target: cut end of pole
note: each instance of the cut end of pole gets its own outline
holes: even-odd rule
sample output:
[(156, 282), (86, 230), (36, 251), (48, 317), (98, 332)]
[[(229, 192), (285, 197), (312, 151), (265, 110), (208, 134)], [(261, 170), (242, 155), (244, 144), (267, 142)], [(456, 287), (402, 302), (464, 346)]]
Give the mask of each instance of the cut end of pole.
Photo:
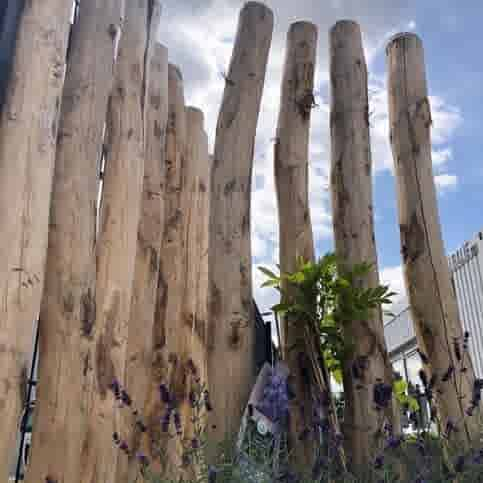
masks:
[(396, 47), (402, 43), (407, 42), (412, 42), (418, 46), (418, 47), (422, 47), (422, 41), (420, 37), (416, 34), (412, 32), (402, 32), (394, 35), (390, 38), (387, 44), (386, 49), (386, 55), (388, 55), (389, 51), (392, 47)]
[(240, 12), (240, 17), (249, 14), (255, 14), (261, 19), (267, 18), (267, 16), (273, 19), (273, 12), (268, 6), (263, 3), (254, 1), (249, 1), (245, 3)]
[(311, 31), (315, 32), (319, 31), (317, 25), (309, 21), (308, 21), (300, 20), (302, 21), (297, 21), (291, 24), (289, 29), (289, 33), (291, 33), (295, 31), (305, 30), (310, 32)]
[(291, 24), (287, 34), (287, 41), (303, 42), (307, 42), (310, 44), (316, 44), (318, 36), (318, 27), (314, 23), (306, 21), (298, 21)]
[(338, 21), (332, 26), (330, 30), (330, 34), (331, 36), (337, 33), (338, 31), (343, 30), (347, 32), (347, 31), (351, 31), (360, 35), (361, 33), (361, 29), (359, 24), (355, 21), (347, 19), (343, 19)]

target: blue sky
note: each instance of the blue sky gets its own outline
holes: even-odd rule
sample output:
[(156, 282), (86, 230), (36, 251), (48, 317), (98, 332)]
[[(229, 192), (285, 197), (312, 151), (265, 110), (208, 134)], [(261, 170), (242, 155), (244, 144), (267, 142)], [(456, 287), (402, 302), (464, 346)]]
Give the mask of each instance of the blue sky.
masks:
[[(332, 248), (332, 226), (327, 178), (330, 160), (328, 124), (329, 115), (328, 68), (328, 30), (338, 19), (351, 19), (360, 22), (370, 75), (371, 130), (374, 167), (374, 195), (376, 230), (381, 278), (403, 295), (403, 288), (396, 205), (395, 182), (391, 171), (392, 161), (389, 147), (385, 79), (386, 75), (384, 48), (389, 37), (398, 31), (413, 30), (421, 36), (425, 49), (427, 73), (433, 117), (433, 163), (438, 189), (439, 206), (446, 248), (451, 252), (483, 228), (483, 162), (483, 69), (479, 60), (483, 36), (481, 25), (483, 3), (475, 0), (454, 1), (362, 0), (267, 0), (275, 15), (275, 28), (259, 122), (255, 154), (252, 205), (252, 244), (254, 265), (274, 265), (278, 256), (278, 226), (273, 176), (272, 141), (275, 131), (286, 33), (291, 22), (298, 20), (312, 21), (319, 26), (319, 41), (317, 79), (318, 107), (312, 114), (310, 164), (311, 212), (317, 251), (319, 255)], [(206, 129), (213, 146), (215, 126), (223, 88), (222, 72), (226, 70), (230, 58), (239, 10), (244, 2), (237, 0), (165, 0), (165, 20), (160, 30), (160, 41), (168, 47), (171, 62), (178, 64), (184, 73), (186, 102), (201, 108), (205, 112)], [(253, 274), (256, 299), (264, 309), (276, 300), (271, 292), (259, 289), (261, 277), (254, 268)], [(397, 301), (397, 309), (405, 303), (401, 296)]]

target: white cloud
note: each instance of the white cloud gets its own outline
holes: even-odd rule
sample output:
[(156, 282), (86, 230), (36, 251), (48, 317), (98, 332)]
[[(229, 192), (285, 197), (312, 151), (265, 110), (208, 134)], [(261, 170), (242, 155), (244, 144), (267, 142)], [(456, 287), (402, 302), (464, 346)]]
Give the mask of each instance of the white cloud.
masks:
[(392, 300), (393, 304), (385, 309), (395, 314), (397, 314), (408, 306), (408, 301), (404, 281), (402, 264), (397, 266), (385, 267), (380, 272), (381, 283), (390, 286), (390, 289), (396, 293)]
[(443, 194), (449, 190), (455, 189), (457, 185), (458, 181), (458, 176), (449, 174), (445, 174), (435, 175), (435, 180), (436, 186), (439, 192)]
[(451, 138), (455, 131), (461, 124), (463, 120), (462, 115), (458, 107), (448, 104), (441, 96), (429, 96), (431, 108), (432, 124), (431, 138), (434, 145), (445, 145)]
[(450, 160), (453, 158), (453, 154), (451, 148), (447, 147), (446, 148), (433, 150), (432, 155), (433, 167), (439, 167), (444, 165)]

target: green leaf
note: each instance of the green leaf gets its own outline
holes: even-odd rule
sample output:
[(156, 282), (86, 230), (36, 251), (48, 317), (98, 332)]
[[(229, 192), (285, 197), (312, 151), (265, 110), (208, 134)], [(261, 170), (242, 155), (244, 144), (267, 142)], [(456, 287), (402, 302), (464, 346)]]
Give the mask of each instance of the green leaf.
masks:
[(279, 277), (275, 273), (264, 267), (260, 266), (258, 268), (263, 274), (272, 279), (277, 279), (278, 281)]

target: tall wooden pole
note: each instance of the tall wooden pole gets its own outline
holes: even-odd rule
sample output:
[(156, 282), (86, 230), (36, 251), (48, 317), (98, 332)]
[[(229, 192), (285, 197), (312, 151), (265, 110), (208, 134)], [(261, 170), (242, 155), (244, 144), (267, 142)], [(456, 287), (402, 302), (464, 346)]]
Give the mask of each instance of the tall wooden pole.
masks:
[[(282, 273), (294, 272), (297, 267), (297, 261), (301, 256), (306, 261), (313, 261), (315, 257), (309, 206), (308, 177), (309, 140), (311, 112), (314, 100), (313, 94), (317, 44), (317, 26), (307, 22), (298, 22), (291, 25), (287, 38), (286, 54), (281, 91), (281, 98), (274, 156), (280, 239), (280, 268)], [(314, 386), (312, 377), (306, 378), (303, 374), (312, 374), (312, 369), (307, 347), (305, 327), (284, 317), (282, 332), (284, 357), (290, 369), (291, 385), (295, 393), (290, 416), (290, 442), (297, 464), (302, 467), (312, 464), (317, 444), (313, 435), (300, 441), (300, 435), (307, 429), (312, 428)]]
[[(340, 258), (342, 270), (349, 270), (356, 264), (364, 262), (372, 264), (372, 271), (360, 281), (362, 287), (375, 287), (379, 285), (379, 280), (374, 230), (372, 188), (372, 161), (370, 145), (367, 70), (363, 49), (360, 28), (354, 21), (340, 21), (330, 30), (331, 128), (331, 185), (336, 255)], [(392, 373), (384, 337), (382, 315), (381, 310), (376, 310), (368, 322), (346, 321), (344, 327), (345, 336), (354, 346), (349, 357), (343, 363), (343, 377), (345, 400), (344, 430), (349, 456), (354, 467), (360, 469), (370, 464), (381, 442), (384, 411), (378, 408), (374, 400), (374, 387), (379, 383), (391, 384)]]
[(178, 439), (170, 437), (168, 433), (175, 433), (171, 417), (169, 431), (162, 431), (160, 420), (167, 411), (167, 406), (161, 401), (159, 388), (162, 383), (176, 393), (177, 400), (181, 394), (174, 389), (180, 386), (180, 378), (183, 371), (183, 363), (178, 360), (177, 348), (183, 337), (181, 319), (186, 262), (184, 245), (185, 225), (185, 214), (182, 209), (185, 189), (185, 177), (187, 133), (183, 81), (181, 73), (177, 66), (168, 64), (168, 120), (166, 136), (166, 171), (164, 181), (164, 228), (160, 262), (157, 299), (153, 335), (153, 353), (151, 383), (146, 408), (148, 427), (146, 450), (155, 471), (167, 476), (177, 475), (178, 469), (180, 448)]
[[(433, 390), (443, 431), (447, 429), (448, 421), (458, 429), (450, 438), (462, 448), (467, 447), (479, 434), (477, 412), (471, 417), (464, 415), (471, 405), (474, 377), (473, 367), (468, 354), (464, 354), (464, 362), (459, 361), (458, 352), (463, 352), (463, 335), (440, 227), (435, 186), (432, 168), (430, 133), (431, 117), (426, 80), (423, 47), (419, 38), (413, 34), (400, 34), (392, 39), (387, 48), (388, 83), (390, 134), (397, 184), (399, 221), (405, 281), (419, 347), (428, 357), (428, 378), (437, 378)], [(461, 366), (465, 367), (467, 371), (461, 372)]]
[[(141, 205), (141, 216), (138, 229), (136, 262), (129, 325), (124, 383), (136, 409), (142, 414), (150, 385), (153, 345), (152, 336), (157, 295), (160, 254), (162, 242), (164, 215), (164, 199), (161, 192), (165, 170), (165, 143), (168, 109), (168, 51), (163, 45), (156, 44), (145, 60), (149, 63), (145, 108), (145, 139), (146, 149), (144, 169), (143, 195)], [(141, 443), (142, 432), (136, 422), (140, 420), (138, 415), (134, 415), (129, 411), (124, 411), (122, 435), (127, 439), (130, 450), (130, 456), (121, 456), (118, 463), (116, 483), (127, 482), (134, 482), (139, 475), (139, 462), (136, 456)], [(153, 13), (152, 26), (158, 29), (160, 9), (157, 3), (157, 11)], [(151, 37), (149, 41), (155, 43), (155, 38)]]
[(89, 422), (87, 436), (84, 442), (81, 481), (85, 483), (113, 483), (116, 479), (116, 465), (119, 454), (113, 443), (113, 434), (121, 429), (121, 414), (111, 386), (115, 380), (122, 381), (125, 371), (125, 361), (137, 246), (137, 237), (142, 195), (144, 167), (144, 141), (143, 137), (145, 62), (149, 5), (149, 0), (126, 2), (124, 27), (119, 46), (115, 80), (109, 104), (107, 123), (107, 152), (100, 227), (97, 249), (96, 325), (94, 331), (94, 382), (90, 393)]
[(112, 86), (115, 43), (121, 31), (122, 4), (120, 0), (110, 0), (101, 4), (98, 0), (87, 0), (82, 2), (71, 40), (69, 61), (64, 88), (58, 138), (51, 210), (45, 286), (40, 317), (40, 338), (39, 385), (36, 397), (36, 415), (31, 455), (26, 478), (27, 482), (50, 480), (76, 483), (80, 478), (81, 450), (86, 421), (85, 392), (92, 362), (91, 343), (95, 321), (95, 270), (96, 210), (98, 191), (98, 160), (101, 147), (108, 97)]
[(273, 27), (273, 14), (265, 5), (255, 2), (248, 2), (241, 10), (233, 54), (226, 78), (225, 89), (217, 126), (212, 179), (209, 263), (210, 271), (210, 297), (209, 320), (213, 346), (209, 354), (208, 375), (214, 407), (212, 435), (218, 442), (238, 431), (242, 413), (255, 377), (254, 338), (254, 324), (252, 294), (250, 234), (250, 210), (251, 180), (255, 135)]
[(0, 439), (0, 479), (7, 479), (10, 457), (14, 452), (21, 405), (25, 396), (28, 356), (33, 338), (33, 326), (40, 307), (47, 247), (48, 222), (58, 125), (65, 71), (65, 60), (72, 5), (64, 0), (47, 0), (39, 2), (27, 2), (20, 20), (12, 69), (0, 118), (0, 371), (0, 419), (3, 423)]
[[(206, 207), (207, 194), (206, 190), (209, 182), (209, 166), (208, 139), (204, 127), (204, 116), (201, 110), (189, 106), (186, 111), (187, 129), (187, 144), (185, 177), (186, 183), (186, 190), (184, 202), (184, 211), (186, 218), (185, 234), (186, 266), (187, 277), (185, 281), (184, 298), (182, 317), (183, 325), (186, 336), (184, 340), (186, 357), (191, 357), (198, 371), (198, 375), (202, 382), (207, 383), (206, 322), (206, 315), (201, 318), (199, 311), (206, 308), (200, 297), (200, 283), (202, 279), (203, 261), (207, 264), (207, 246), (208, 222)], [(187, 409), (189, 413), (189, 403)]]

